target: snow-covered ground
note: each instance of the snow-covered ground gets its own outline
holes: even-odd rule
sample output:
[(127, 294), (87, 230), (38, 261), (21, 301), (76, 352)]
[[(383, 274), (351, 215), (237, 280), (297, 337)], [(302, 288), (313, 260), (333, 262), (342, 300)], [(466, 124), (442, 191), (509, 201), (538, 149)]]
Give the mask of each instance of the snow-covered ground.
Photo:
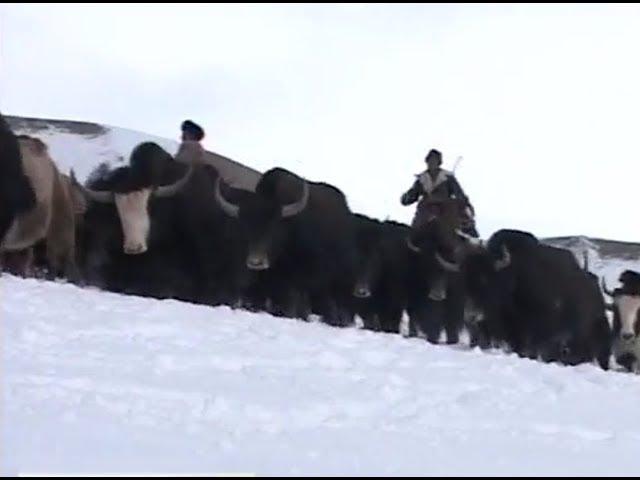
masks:
[[(209, 473), (395, 475), (553, 475), (636, 475), (640, 445), (640, 376), (602, 371), (590, 364), (574, 368), (539, 363), (496, 351), (484, 353), (463, 347), (432, 346), (421, 340), (351, 329), (346, 330), (220, 308), (122, 296), (69, 285), (0, 277), (0, 473)], [(53, 128), (21, 131), (44, 139), (63, 173), (73, 167), (82, 180), (100, 161), (115, 164), (126, 159), (136, 144), (146, 140), (156, 141), (173, 154), (178, 143), (108, 126), (100, 135), (82, 135)], [(640, 262), (600, 256), (597, 246), (586, 241), (571, 247), (581, 261), (583, 250), (589, 250), (591, 271), (606, 277), (612, 288), (620, 272), (628, 267), (640, 270)]]
[(207, 473), (397, 475), (492, 475), (629, 475), (638, 473), (637, 455), (640, 450), (640, 377), (628, 374), (601, 371), (596, 366), (565, 367), (524, 360), (501, 352), (483, 353), (460, 347), (432, 346), (421, 340), (351, 329), (346, 330), (232, 310), (116, 295), (68, 285), (3, 276), (0, 280), (0, 321), (2, 336), (2, 442), (0, 447), (1, 473)]

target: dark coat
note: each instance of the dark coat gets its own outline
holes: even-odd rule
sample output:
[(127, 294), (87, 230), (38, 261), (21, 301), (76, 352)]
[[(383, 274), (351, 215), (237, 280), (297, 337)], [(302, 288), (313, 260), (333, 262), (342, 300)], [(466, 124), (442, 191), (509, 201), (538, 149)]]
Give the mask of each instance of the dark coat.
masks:
[(473, 207), (453, 173), (443, 169), (440, 169), (434, 181), (428, 171), (426, 171), (418, 175), (413, 185), (401, 198), (401, 203), (406, 206), (414, 203), (420, 199), (412, 224), (413, 230), (418, 230), (433, 217), (431, 206), (435, 203), (454, 198), (461, 200), (463, 204), (467, 206), (470, 211), (465, 217), (463, 224), (463, 230), (474, 236), (478, 236), (473, 219), (475, 213)]
[(410, 205), (416, 202), (421, 196), (433, 200), (443, 200), (453, 198), (463, 199), (466, 204), (471, 206), (470, 202), (456, 178), (452, 173), (444, 169), (440, 169), (434, 181), (428, 171), (426, 171), (418, 175), (412, 187), (402, 196), (401, 201), (402, 205)]

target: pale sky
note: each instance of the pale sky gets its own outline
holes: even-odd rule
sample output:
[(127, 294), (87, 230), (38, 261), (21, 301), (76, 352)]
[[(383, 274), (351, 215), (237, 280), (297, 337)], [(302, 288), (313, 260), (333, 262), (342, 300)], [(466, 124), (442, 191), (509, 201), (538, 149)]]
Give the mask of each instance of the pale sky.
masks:
[(640, 180), (640, 7), (631, 5), (194, 5), (0, 5), (0, 112), (13, 115), (92, 121), (178, 139), (181, 120), (191, 118), (207, 129), (205, 147), (263, 171), (275, 166), (283, 166), (311, 180), (329, 182), (342, 189), (354, 211), (410, 222), (415, 206), (402, 208), (398, 199), (424, 167), (424, 156), (432, 147), (442, 150), (447, 168), (461, 155), (464, 159), (455, 173), (476, 207), (480, 232), (485, 238), (499, 228), (520, 228), (541, 236), (578, 234), (640, 242), (639, 190)]

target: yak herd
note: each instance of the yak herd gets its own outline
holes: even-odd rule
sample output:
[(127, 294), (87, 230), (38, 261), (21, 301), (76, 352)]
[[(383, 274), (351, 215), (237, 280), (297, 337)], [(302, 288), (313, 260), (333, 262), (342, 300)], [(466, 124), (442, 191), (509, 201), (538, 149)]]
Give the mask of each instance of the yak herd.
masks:
[[(460, 333), (467, 329), (472, 347), (507, 349), (524, 357), (569, 365), (593, 362), (608, 370), (612, 354), (620, 365), (636, 371), (640, 299), (640, 274), (629, 270), (620, 275), (620, 286), (611, 291), (604, 287), (611, 300), (605, 300), (597, 277), (580, 265), (570, 251), (545, 245), (529, 232), (501, 229), (484, 242), (461, 232), (464, 205), (455, 199), (429, 203), (427, 220), (418, 232), (399, 222), (375, 220), (351, 211), (344, 194), (333, 185), (309, 181), (279, 167), (265, 172), (252, 192), (229, 185), (212, 165), (179, 163), (156, 143), (146, 142), (135, 147), (126, 166), (111, 169), (101, 164), (84, 184), (58, 171), (43, 141), (29, 136), (16, 136), (0, 114), (0, 251), (3, 269), (19, 275), (45, 275), (121, 293), (228, 306), (304, 320), (315, 316), (331, 326), (351, 327), (358, 316), (366, 329), (399, 334), (403, 314), (409, 318), (409, 336), (424, 336), (430, 343), (438, 343), (444, 333), (447, 344), (458, 344)], [(613, 310), (613, 323), (608, 322), (607, 310)]]

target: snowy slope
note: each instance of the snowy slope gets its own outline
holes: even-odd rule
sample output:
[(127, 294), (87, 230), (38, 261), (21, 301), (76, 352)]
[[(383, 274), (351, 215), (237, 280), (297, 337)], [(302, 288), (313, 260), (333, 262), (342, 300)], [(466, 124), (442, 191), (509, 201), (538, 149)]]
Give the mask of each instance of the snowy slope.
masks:
[(356, 330), (347, 330), (231, 310), (116, 295), (72, 286), (5, 277), (0, 278), (0, 321), (2, 336), (2, 437), (0, 462), (2, 474), (24, 472), (173, 473), (338, 474), (482, 475), (551, 474), (570, 475), (631, 474), (638, 473), (640, 377), (600, 370), (594, 366), (564, 367), (525, 360), (497, 352), (487, 354), (458, 347), (432, 346), (420, 340)]
[(157, 143), (171, 154), (176, 153), (178, 146), (177, 142), (126, 129), (82, 122), (70, 122), (51, 120), (25, 119), (18, 117), (9, 117), (9, 122), (16, 134), (24, 134), (36, 136), (47, 143), (52, 157), (61, 171), (67, 175), (72, 167), (80, 181), (84, 181), (93, 168), (104, 161), (112, 166), (128, 161), (129, 155), (137, 144), (147, 141), (152, 141)]
[[(178, 142), (130, 130), (94, 123), (74, 121), (30, 118), (8, 116), (7, 119), (14, 132), (38, 137), (49, 145), (51, 156), (62, 172), (68, 174), (72, 167), (80, 180), (84, 181), (93, 168), (102, 162), (112, 166), (117, 166), (127, 162), (133, 149), (142, 142), (151, 141), (158, 144), (171, 154), (175, 154), (178, 148)], [(205, 161), (215, 167), (228, 183), (247, 189), (254, 189), (261, 174), (251, 167), (214, 152), (207, 151)]]

